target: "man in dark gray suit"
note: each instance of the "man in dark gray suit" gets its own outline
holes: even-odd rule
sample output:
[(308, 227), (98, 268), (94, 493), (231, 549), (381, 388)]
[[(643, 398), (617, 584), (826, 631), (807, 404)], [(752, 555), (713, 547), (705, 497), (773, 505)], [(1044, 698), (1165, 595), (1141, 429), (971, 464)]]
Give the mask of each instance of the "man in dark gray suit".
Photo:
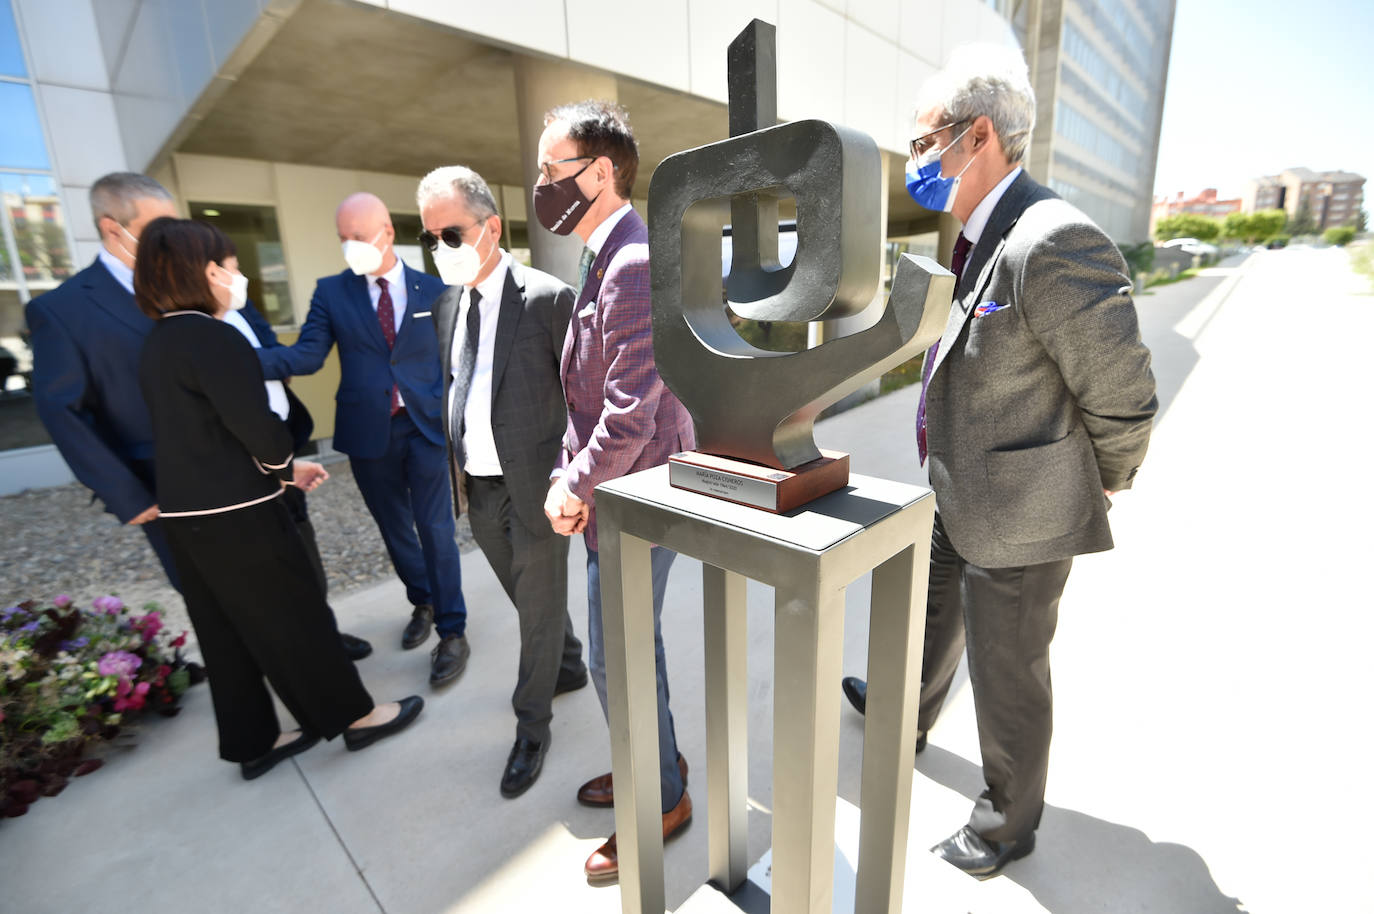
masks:
[(550, 740), (551, 704), (555, 695), (583, 687), (589, 679), (567, 607), (568, 539), (553, 532), (543, 512), (549, 474), (556, 463), (566, 420), (559, 369), (562, 347), (576, 292), (553, 276), (521, 265), (499, 246), (503, 223), (488, 185), (477, 173), (460, 165), (438, 168), (420, 181), (417, 198), (425, 231), (421, 236), (448, 287), (433, 306), (444, 378), (449, 379), (443, 414), (457, 512), (460, 487), (465, 491), (473, 535), (519, 614), (521, 641), (517, 681), (512, 700), (517, 719), (517, 737), (501, 779), (501, 794), (511, 799), (524, 793), (538, 777)]
[[(1125, 263), (1115, 245), (1089, 218), (1023, 172), (1021, 164), (1034, 123), (1035, 102), (1023, 59), (1015, 49), (987, 46), (960, 48), (922, 90), (906, 182), (913, 197), (928, 208), (950, 212), (963, 224), (950, 266), (958, 281), (944, 337), (927, 355), (917, 422), (918, 454), (928, 466), (938, 505), (932, 542), (917, 750), (923, 747), (967, 646), (986, 785), (966, 826), (931, 850), (970, 874), (985, 879), (1032, 850), (1043, 807), (1052, 723), (1049, 648), (1073, 556), (1112, 549), (1107, 497), (1130, 486), (1145, 453), (1157, 404), (1149, 354), (1141, 341)], [(866, 686), (861, 680), (845, 679), (844, 690), (859, 711), (866, 706)]]

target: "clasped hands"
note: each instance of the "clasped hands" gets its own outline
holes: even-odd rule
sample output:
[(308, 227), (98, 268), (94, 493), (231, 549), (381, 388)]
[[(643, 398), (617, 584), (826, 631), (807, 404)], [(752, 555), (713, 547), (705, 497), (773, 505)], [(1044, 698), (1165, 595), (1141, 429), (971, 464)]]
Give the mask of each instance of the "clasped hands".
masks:
[(545, 513), (556, 533), (567, 536), (582, 532), (588, 523), (590, 508), (586, 503), (569, 491), (562, 477), (552, 481), (544, 506)]

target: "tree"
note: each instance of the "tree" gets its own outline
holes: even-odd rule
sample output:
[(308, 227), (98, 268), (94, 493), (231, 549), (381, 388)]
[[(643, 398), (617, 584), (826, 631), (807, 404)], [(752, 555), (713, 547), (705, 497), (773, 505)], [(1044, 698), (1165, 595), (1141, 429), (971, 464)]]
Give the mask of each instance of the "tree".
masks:
[(1218, 237), (1222, 227), (1221, 222), (1213, 217), (1191, 213), (1182, 213), (1159, 220), (1156, 225), (1155, 234), (1156, 238), (1162, 241), (1177, 238), (1194, 238), (1200, 241), (1209, 241)]
[(1350, 242), (1355, 237), (1355, 230), (1353, 226), (1341, 226), (1327, 229), (1323, 234), (1324, 241), (1335, 246), (1342, 247)]
[(1228, 239), (1236, 240), (1251, 244), (1265, 242), (1283, 230), (1287, 216), (1285, 210), (1276, 209), (1259, 211), (1251, 214), (1241, 213), (1232, 213), (1227, 215), (1222, 226), (1222, 236)]
[(1307, 199), (1302, 199), (1288, 227), (1289, 234), (1294, 236), (1315, 234), (1317, 230), (1316, 222), (1312, 215), (1310, 203)]

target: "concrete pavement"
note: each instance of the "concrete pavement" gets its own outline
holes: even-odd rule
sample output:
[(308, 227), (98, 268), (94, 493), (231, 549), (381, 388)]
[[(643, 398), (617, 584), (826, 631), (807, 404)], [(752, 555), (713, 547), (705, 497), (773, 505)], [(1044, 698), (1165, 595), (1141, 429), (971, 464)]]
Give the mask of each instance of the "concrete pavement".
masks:
[[(1118, 549), (1078, 560), (1064, 596), (1054, 654), (1057, 723), (1047, 807), (1035, 853), (984, 884), (940, 864), (913, 869), (907, 895), (927, 911), (1213, 912), (1369, 909), (1374, 880), (1356, 852), (1373, 806), (1362, 783), (1364, 656), (1374, 631), (1370, 602), (1351, 586), (1374, 500), (1357, 469), (1368, 443), (1364, 343), (1374, 335), (1374, 302), (1337, 249), (1292, 249), (1258, 254), (1138, 299), (1144, 333), (1154, 352), (1163, 411), (1136, 489), (1117, 498), (1112, 518)], [(580, 863), (612, 827), (612, 812), (577, 806), (576, 785), (610, 766), (605, 726), (591, 688), (557, 699), (551, 752), (539, 783), (517, 801), (503, 800), (496, 787), (514, 732), (509, 703), (518, 646), (514, 612), (479, 553), (464, 557), (473, 657), (463, 679), (442, 694), (427, 690), (427, 651), (402, 652), (397, 641), (408, 610), (399, 583), (383, 584), (336, 601), (342, 625), (378, 645), (359, 669), (378, 700), (419, 692), (429, 703), (413, 730), (355, 755), (336, 742), (318, 747), (249, 784), (216, 757), (208, 690), (194, 688), (180, 717), (143, 727), (136, 751), (114, 751), (105, 768), (0, 827), (0, 910), (8, 912), (160, 911), (309, 911), (417, 914), (527, 910), (619, 911), (618, 889), (586, 887)], [(700, 567), (680, 558), (672, 575), (664, 618), (679, 740), (691, 763), (698, 820), (667, 851), (669, 906), (677, 908), (706, 877)], [(971, 696), (963, 673), (917, 767), (911, 840), (926, 847), (961, 826), (982, 783)], [(910, 387), (829, 420), (817, 428), (821, 446), (850, 450), (855, 472), (923, 483), (911, 440), (917, 390)], [(750, 860), (770, 843), (772, 599), (766, 587), (750, 585)], [(867, 580), (848, 591), (844, 671), (864, 674)], [(863, 719), (844, 710), (838, 795), (857, 805)], [(585, 633), (583, 551), (573, 548), (570, 594), (574, 620)]]

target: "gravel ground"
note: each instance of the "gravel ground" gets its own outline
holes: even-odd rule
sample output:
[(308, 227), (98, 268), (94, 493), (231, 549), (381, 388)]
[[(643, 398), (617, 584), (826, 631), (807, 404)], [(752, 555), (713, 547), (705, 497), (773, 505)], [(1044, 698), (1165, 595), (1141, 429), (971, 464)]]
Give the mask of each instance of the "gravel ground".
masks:
[[(34, 490), (0, 498), (0, 517), (10, 531), (0, 544), (0, 605), (8, 606), (29, 599), (45, 601), (60, 593), (71, 594), (82, 607), (101, 594), (115, 594), (135, 608), (154, 601), (167, 612), (169, 628), (178, 631), (191, 628), (181, 598), (169, 585), (141, 530), (117, 523), (79, 482), (63, 486)], [(347, 460), (329, 464), (330, 479), (309, 496), (309, 509), (329, 581), (331, 597), (340, 597), (354, 589), (383, 581), (395, 575), (378, 530), (358, 491)], [(465, 517), (459, 521), (458, 540), (462, 553), (475, 549)]]

